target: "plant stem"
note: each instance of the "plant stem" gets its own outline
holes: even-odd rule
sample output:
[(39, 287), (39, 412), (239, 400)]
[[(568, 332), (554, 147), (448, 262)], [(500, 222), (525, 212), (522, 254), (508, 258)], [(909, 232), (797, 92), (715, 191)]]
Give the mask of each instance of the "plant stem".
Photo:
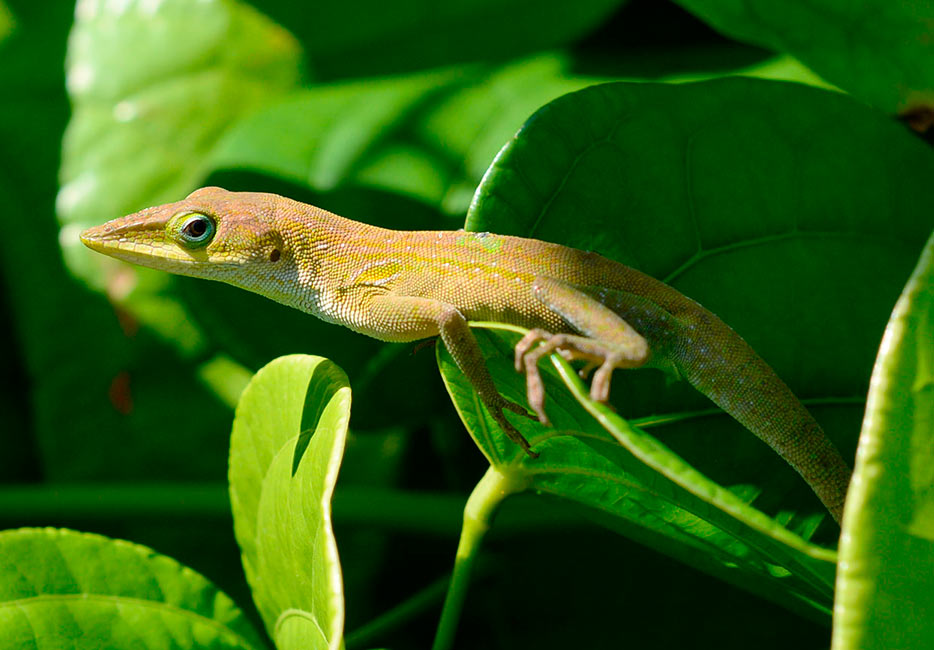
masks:
[(490, 527), (492, 517), (500, 503), (509, 495), (522, 491), (526, 486), (526, 478), (514, 467), (502, 468), (491, 466), (472, 492), (464, 509), (464, 520), (456, 554), (455, 563), (432, 650), (449, 650), (453, 643), (473, 569), (483, 539)]

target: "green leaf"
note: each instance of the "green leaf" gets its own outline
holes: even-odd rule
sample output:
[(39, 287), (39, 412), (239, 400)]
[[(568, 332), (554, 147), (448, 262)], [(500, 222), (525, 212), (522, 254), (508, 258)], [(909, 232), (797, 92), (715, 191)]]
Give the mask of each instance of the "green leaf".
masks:
[(793, 0), (779, 3), (767, 0), (675, 0), (728, 36), (793, 55), (831, 82), (870, 104), (889, 112), (904, 112), (925, 107), (929, 110), (934, 106), (934, 71), (928, 63), (934, 55), (934, 42), (930, 37), (931, 24), (934, 19), (934, 4), (912, 0), (870, 0), (862, 2), (840, 2), (836, 0)]
[[(323, 192), (345, 185), (372, 188), (413, 196), (459, 217), (467, 208), (469, 199), (496, 152), (534, 110), (562, 94), (594, 83), (597, 79), (572, 73), (567, 55), (549, 53), (494, 68), (483, 67), (429, 71), (402, 77), (345, 82), (315, 87), (297, 93), (238, 123), (220, 143), (211, 161), (214, 167), (251, 168), (285, 178)], [(369, 219), (379, 219), (380, 215), (364, 215)]]
[(79, 3), (67, 57), (67, 84), (74, 111), (64, 139), (59, 212), (63, 221), (85, 227), (148, 205), (176, 200), (205, 176), (204, 157), (232, 120), (270, 101), (296, 83), (299, 49), (289, 34), (247, 5), (231, 0), (196, 2), (188, 0), (164, 0), (158, 3)]
[(177, 200), (195, 187), (206, 176), (205, 157), (233, 120), (267, 103), (297, 83), (300, 50), (290, 34), (251, 8), (235, 0), (196, 2), (189, 0), (164, 0), (160, 2), (78, 3), (67, 56), (67, 85), (74, 110), (64, 137), (57, 208), (64, 227), (62, 239), (70, 269), (98, 286), (105, 283), (114, 299), (134, 303), (133, 313), (193, 353), (204, 343), (197, 331), (189, 325), (178, 302), (162, 294), (168, 278), (163, 274), (133, 272), (81, 247), (76, 234), (82, 228), (152, 205)]
[(12, 13), (4, 1), (0, 0), (0, 43), (4, 40), (13, 32), (16, 27), (16, 22)]
[[(800, 396), (821, 399), (815, 414), (846, 454), (856, 441), (847, 432), (861, 414), (860, 401), (883, 320), (922, 238), (930, 231), (934, 165), (930, 151), (895, 124), (842, 95), (783, 83), (730, 79), (683, 86), (604, 84), (562, 97), (538, 112), (498, 156), (478, 190), (468, 218), (468, 228), (537, 238), (599, 252), (659, 277), (720, 315), (753, 345)], [(710, 415), (710, 402), (683, 382), (668, 386), (656, 371), (617, 372), (613, 382), (620, 413), (654, 427), (651, 438), (607, 412), (596, 412), (584, 395), (580, 403), (560, 386), (549, 387), (547, 408), (556, 428), (542, 431), (535, 424), (515, 423), (544, 454), (536, 462), (522, 458), (488, 419), (470, 388), (451, 367), (442, 370), (463, 419), (492, 464), (526, 470), (553, 449), (555, 467), (534, 471), (541, 488), (602, 510), (614, 522), (627, 524), (629, 534), (704, 569), (789, 601), (810, 602), (826, 613), (830, 600), (831, 556), (799, 539), (815, 536), (816, 517), (826, 516), (807, 486), (773, 451), (724, 415)], [(525, 404), (524, 385), (508, 363), (515, 340), (492, 339), (487, 356), (499, 389), (510, 400)], [(757, 509), (771, 513), (788, 531), (741, 503), (754, 500)], [(611, 444), (621, 441), (633, 459)], [(562, 432), (584, 437), (566, 441)]]
[(934, 644), (934, 496), (934, 459), (934, 239), (933, 235), (896, 305), (883, 338), (873, 375), (853, 480), (846, 505), (840, 551), (840, 567), (833, 642), (834, 650), (898, 647), (907, 650), (929, 648)]
[[(542, 456), (532, 460), (505, 438), (443, 347), (439, 346), (439, 367), (464, 424), (493, 466), (516, 487), (572, 500), (599, 513), (601, 521), (635, 539), (699, 568), (794, 608), (813, 608), (828, 614), (832, 598), (834, 553), (809, 543), (744, 503), (756, 491), (737, 486), (738, 495), (704, 477), (654, 438), (631, 425), (604, 406), (591, 402), (584, 386), (566, 363), (557, 364), (558, 371), (542, 363), (552, 428), (520, 418), (511, 419)], [(513, 335), (475, 330), (498, 388), (509, 399), (524, 404), (524, 382), (511, 365), (511, 355), (521, 329), (498, 325), (497, 329), (510, 329)], [(802, 535), (813, 533), (813, 522), (802, 520), (794, 522)]]
[(241, 396), (232, 433), (230, 459), (230, 488), (236, 538), (241, 548), (244, 567), (257, 607), (277, 648), (340, 648), (344, 615), (340, 567), (331, 524), (331, 499), (345, 443), (350, 406), (350, 391), (344, 371), (324, 358), (293, 354), (273, 361), (257, 373)]
[(46, 529), (21, 529), (0, 532), (0, 646), (7, 648), (130, 648), (161, 649), (216, 648), (257, 649), (265, 647), (258, 634), (231, 600), (201, 575), (147, 548), (126, 542), (68, 530)]
[[(829, 435), (849, 458), (875, 351), (889, 311), (932, 224), (934, 161), (930, 150), (899, 125), (843, 95), (790, 84), (744, 79), (728, 79), (688, 85), (606, 84), (565, 96), (539, 111), (500, 154), (478, 190), (466, 225), (470, 229), (532, 237), (598, 252), (662, 280), (716, 313), (751, 344), (801, 398), (806, 398)], [(787, 508), (821, 511), (806, 485), (771, 450), (726, 417), (698, 417), (711, 403), (683, 382), (668, 385), (660, 372), (616, 372), (614, 388), (621, 414), (629, 418), (664, 419), (652, 432), (683, 458), (723, 485), (754, 485), (761, 493), (756, 506), (770, 513)]]
[[(402, 77), (379, 78), (322, 85), (299, 91), (240, 121), (222, 139), (209, 160), (214, 169), (251, 169), (280, 177), (323, 193), (340, 188), (368, 188), (409, 196), (441, 209), (444, 213), (460, 218), (469, 206), (470, 198), (499, 149), (535, 110), (563, 94), (609, 79), (576, 72), (576, 61), (566, 53), (547, 53), (501, 65), (426, 71)], [(822, 82), (790, 57), (780, 57), (743, 70), (741, 74), (801, 79), (813, 84)], [(360, 218), (387, 227), (410, 228), (409, 224), (393, 222), (392, 211), (379, 206), (375, 213), (361, 213)], [(706, 78), (711, 75), (698, 73), (669, 78), (681, 82)]]

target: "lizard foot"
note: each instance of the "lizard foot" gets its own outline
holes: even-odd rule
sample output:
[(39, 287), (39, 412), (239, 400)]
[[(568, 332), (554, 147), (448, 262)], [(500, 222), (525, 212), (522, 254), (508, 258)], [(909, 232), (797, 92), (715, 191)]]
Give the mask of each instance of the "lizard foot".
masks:
[(542, 424), (548, 425), (549, 421), (544, 409), (545, 392), (538, 365), (540, 358), (556, 351), (569, 361), (583, 360), (588, 363), (580, 372), (583, 379), (593, 368), (598, 368), (591, 383), (590, 396), (594, 401), (606, 403), (609, 399), (612, 374), (614, 369), (622, 367), (636, 367), (644, 363), (648, 355), (647, 347), (636, 349), (619, 348), (590, 338), (571, 334), (551, 334), (543, 330), (536, 329), (531, 331), (516, 345), (515, 364), (518, 371), (525, 371), (527, 383), (527, 395), (530, 406)]
[(527, 410), (520, 405), (505, 399), (497, 394), (497, 398), (491, 403), (486, 404), (488, 410), (498, 424), (506, 434), (509, 439), (516, 444), (528, 455), (532, 458), (538, 458), (539, 454), (533, 451), (529, 442), (505, 417), (503, 411), (508, 410), (531, 419), (537, 419), (534, 415), (530, 414)]

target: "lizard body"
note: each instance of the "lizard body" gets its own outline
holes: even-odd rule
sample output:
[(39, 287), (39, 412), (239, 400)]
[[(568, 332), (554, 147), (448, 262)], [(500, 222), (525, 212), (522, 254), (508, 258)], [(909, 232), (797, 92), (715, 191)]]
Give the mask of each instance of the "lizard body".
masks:
[(184, 275), (224, 281), (381, 340), (403, 342), (439, 336), (489, 412), (511, 438), (534, 456), (527, 442), (503, 414), (503, 409), (526, 415), (525, 409), (504, 399), (496, 390), (467, 321), (484, 320), (508, 323), (531, 329), (516, 349), (516, 368), (526, 373), (530, 406), (545, 424), (544, 393), (537, 366), (540, 357), (552, 351), (599, 366), (592, 383), (591, 396), (606, 401), (613, 369), (652, 366), (673, 369), (772, 447), (801, 474), (839, 523), (850, 470), (817, 423), (770, 367), (722, 320), (673, 288), (638, 271), (595, 254), (532, 239), (462, 231), (394, 231), (367, 225), (273, 194), (228, 192), (219, 188), (201, 188), (182, 201), (147, 209), (85, 231), (80, 238), (90, 248), (123, 260)]

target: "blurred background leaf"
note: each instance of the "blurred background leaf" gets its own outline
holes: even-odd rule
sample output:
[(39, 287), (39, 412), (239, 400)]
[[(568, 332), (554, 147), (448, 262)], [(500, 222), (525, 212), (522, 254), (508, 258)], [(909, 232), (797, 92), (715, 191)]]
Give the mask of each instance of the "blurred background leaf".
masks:
[(533, 3), (528, 0), (458, 0), (441, 4), (419, 1), (404, 3), (387, 3), (376, 0), (352, 0), (340, 3), (316, 3), (308, 7), (281, 0), (265, 4), (270, 15), (291, 28), (306, 45), (307, 55), (316, 76), (325, 79), (356, 76), (382, 75), (465, 62), (504, 59), (564, 45), (579, 39), (596, 28), (623, 4), (626, 0), (583, 0), (572, 5), (559, 2)]
[(870, 104), (889, 113), (904, 113), (921, 109), (931, 112), (934, 108), (934, 72), (927, 63), (934, 55), (934, 42), (931, 38), (931, 26), (934, 19), (934, 3), (911, 0), (878, 0), (854, 3), (831, 0), (792, 0), (778, 4), (767, 0), (675, 0), (728, 36), (777, 51), (792, 54), (828, 80)]
[(4, 1), (0, 0), (0, 41), (2, 41), (11, 34), (15, 27), (15, 21), (11, 12)]

